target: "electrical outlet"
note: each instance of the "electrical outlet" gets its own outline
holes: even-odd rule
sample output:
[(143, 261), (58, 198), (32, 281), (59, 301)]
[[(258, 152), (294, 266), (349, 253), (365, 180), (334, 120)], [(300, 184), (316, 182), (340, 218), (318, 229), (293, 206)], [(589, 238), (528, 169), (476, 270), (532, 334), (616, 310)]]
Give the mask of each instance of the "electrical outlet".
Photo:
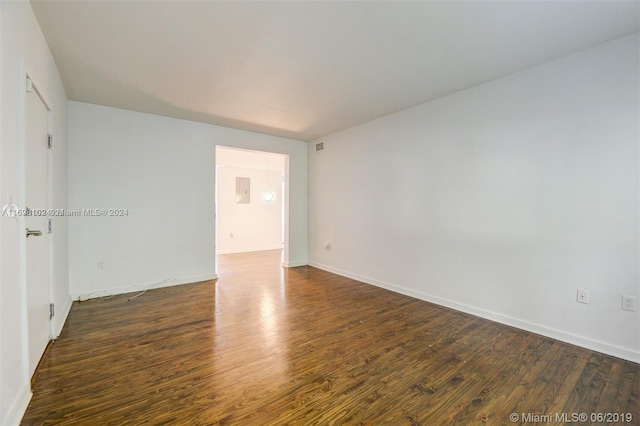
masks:
[(585, 304), (589, 304), (590, 294), (590, 290), (586, 289), (580, 289), (579, 287), (577, 294), (577, 302)]
[(97, 269), (100, 270), (104, 270), (104, 262), (102, 261), (98, 261), (97, 264)]
[(622, 310), (625, 310), (635, 312), (637, 308), (636, 299), (636, 297), (627, 295), (622, 295)]

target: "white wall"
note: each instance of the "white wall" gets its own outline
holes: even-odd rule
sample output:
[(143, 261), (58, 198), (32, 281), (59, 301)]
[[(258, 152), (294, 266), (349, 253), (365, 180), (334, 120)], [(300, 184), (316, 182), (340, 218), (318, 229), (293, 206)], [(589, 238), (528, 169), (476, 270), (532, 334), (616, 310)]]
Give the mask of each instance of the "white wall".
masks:
[[(1, 120), (0, 135), (0, 204), (4, 205), (9, 195), (15, 204), (23, 208), (19, 195), (19, 152), (18, 148), (19, 132), (23, 131), (19, 122), (18, 89), (22, 90), (23, 74), (19, 74), (20, 62), (24, 60), (24, 72), (28, 73), (52, 109), (51, 128), (55, 138), (55, 145), (51, 157), (51, 208), (65, 208), (67, 200), (66, 158), (67, 120), (67, 99), (53, 59), (28, 2), (4, 2), (0, 3), (0, 65)], [(28, 356), (25, 351), (27, 342), (27, 329), (24, 293), (20, 283), (20, 240), (24, 227), (12, 218), (0, 217), (0, 414), (0, 425), (18, 424), (31, 396), (29, 379), (27, 370)], [(68, 288), (67, 220), (63, 218), (54, 218), (55, 233), (50, 237), (53, 248), (53, 263), (52, 289), (57, 312), (54, 322), (54, 334), (59, 334), (71, 304)]]
[[(621, 294), (639, 296), (639, 132), (638, 33), (325, 137), (323, 151), (315, 153), (314, 144), (309, 144), (310, 214), (310, 264), (444, 305), (635, 361), (640, 361), (640, 315), (621, 310)], [(575, 302), (578, 287), (591, 289), (591, 303), (587, 305)], [(331, 242), (330, 250), (322, 249), (325, 242)]]
[[(282, 185), (285, 169), (285, 155), (223, 148), (218, 147), (216, 151), (217, 181), (217, 206), (216, 251), (220, 254), (264, 250), (281, 249), (283, 245), (282, 224)], [(250, 203), (236, 203), (236, 177), (246, 177), (250, 179)], [(261, 191), (272, 191), (275, 195), (274, 201), (263, 201)]]
[[(291, 176), (288, 263), (307, 263), (307, 162), (306, 143), (298, 141), (199, 123), (76, 102), (69, 102), (69, 183), (69, 201), (71, 209), (112, 208), (128, 209), (128, 217), (73, 217), (69, 222), (71, 290), (74, 297), (86, 297), (134, 290), (146, 285), (155, 285), (168, 278), (178, 278), (165, 285), (215, 278), (215, 222), (214, 213), (216, 145), (220, 145), (273, 152), (289, 155)], [(98, 271), (98, 262), (103, 262), (104, 269)]]

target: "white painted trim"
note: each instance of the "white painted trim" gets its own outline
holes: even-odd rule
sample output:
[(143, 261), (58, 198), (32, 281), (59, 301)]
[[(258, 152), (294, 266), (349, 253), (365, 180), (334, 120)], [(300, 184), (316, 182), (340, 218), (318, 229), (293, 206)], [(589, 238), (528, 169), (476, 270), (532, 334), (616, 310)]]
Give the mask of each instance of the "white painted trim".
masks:
[(285, 262), (290, 262), (291, 251), (290, 248), (290, 156), (285, 154), (284, 175), (284, 190), (282, 195), (283, 199), (283, 209), (282, 213), (283, 227), (282, 233), (283, 233), (283, 258)]
[(219, 279), (218, 278), (217, 274), (206, 274), (202, 275), (165, 280), (159, 282), (132, 284), (133, 285), (113, 287), (94, 291), (90, 293), (76, 293), (71, 295), (73, 300), (80, 300), (84, 301), (89, 299), (137, 292), (154, 289), (194, 283)]
[(276, 250), (280, 250), (284, 249), (282, 244), (278, 244), (277, 246), (273, 246), (254, 248), (228, 249), (230, 250), (217, 250), (216, 254), (231, 254), (249, 252), (263, 251)]
[(640, 363), (640, 352), (585, 337), (569, 333), (491, 311), (442, 298), (422, 292), (409, 289), (361, 275), (335, 268), (315, 262), (310, 261), (308, 265), (336, 274), (385, 289), (469, 314), (513, 327), (548, 337), (571, 344), (634, 362)]
[[(27, 281), (26, 274), (26, 250), (25, 219), (23, 215), (18, 217), (19, 226), (19, 278), (20, 294), (21, 316), (20, 322), (22, 339), (21, 344), (21, 354), (23, 383), (29, 384), (31, 378), (29, 372), (30, 357), (29, 354), (29, 332), (28, 303)], [(18, 150), (18, 205), (23, 209), (25, 205), (25, 195), (26, 191), (25, 176), (25, 135), (26, 129), (25, 125), (26, 105), (26, 82), (25, 59), (21, 54), (18, 58), (18, 126), (17, 130)]]
[(1, 424), (4, 426), (16, 426), (20, 424), (30, 401), (33, 395), (29, 387), (29, 382), (26, 382), (21, 388), (19, 392), (16, 396), (8, 411), (3, 419)]
[(60, 308), (56, 307), (56, 311), (52, 323), (53, 329), (53, 333), (52, 338), (55, 339), (59, 336), (65, 323), (71, 309), (73, 302), (73, 298), (69, 297), (66, 302), (64, 306)]
[(285, 268), (290, 268), (303, 266), (307, 266), (309, 262), (305, 261), (296, 261), (288, 262), (284, 261), (286, 262), (282, 262), (282, 266), (287, 267)]

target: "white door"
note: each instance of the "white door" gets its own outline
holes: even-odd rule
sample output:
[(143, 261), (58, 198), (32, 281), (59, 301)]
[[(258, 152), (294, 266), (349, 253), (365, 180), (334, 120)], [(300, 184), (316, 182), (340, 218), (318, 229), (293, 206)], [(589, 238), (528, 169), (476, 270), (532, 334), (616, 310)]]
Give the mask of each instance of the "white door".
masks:
[(33, 375), (50, 339), (49, 297), (49, 251), (47, 230), (48, 220), (45, 214), (48, 207), (47, 164), (48, 110), (35, 89), (26, 92), (25, 113), (25, 139), (24, 146), (25, 208), (29, 208), (34, 214), (25, 216), (26, 250), (26, 269), (29, 359), (29, 377)]

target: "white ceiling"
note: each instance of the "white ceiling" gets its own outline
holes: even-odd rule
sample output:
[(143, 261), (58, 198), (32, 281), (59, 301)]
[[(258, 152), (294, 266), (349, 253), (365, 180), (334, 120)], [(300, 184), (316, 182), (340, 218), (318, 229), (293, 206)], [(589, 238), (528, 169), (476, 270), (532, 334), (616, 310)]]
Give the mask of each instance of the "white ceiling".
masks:
[(639, 30), (639, 1), (513, 1), (333, 2), (107, 1), (32, 1), (33, 8), (58, 65), (69, 99), (232, 127), (308, 141), (567, 54)]

